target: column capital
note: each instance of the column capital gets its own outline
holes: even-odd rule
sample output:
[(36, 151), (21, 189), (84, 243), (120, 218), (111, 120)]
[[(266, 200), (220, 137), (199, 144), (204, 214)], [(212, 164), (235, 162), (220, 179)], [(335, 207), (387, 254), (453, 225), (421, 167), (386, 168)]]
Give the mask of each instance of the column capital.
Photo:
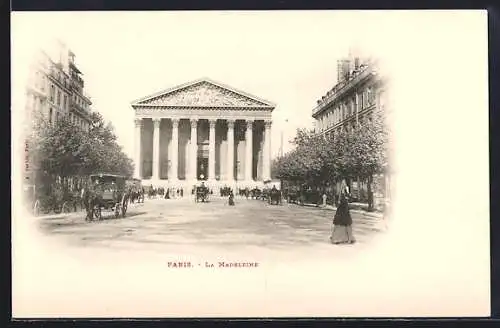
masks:
[(142, 127), (143, 123), (143, 119), (141, 118), (136, 118), (134, 119), (135, 127)]
[(236, 120), (234, 119), (226, 119), (227, 124), (228, 128), (233, 129), (234, 129), (234, 125)]
[(190, 118), (190, 120), (191, 128), (195, 128), (197, 127), (198, 119), (199, 118)]
[(152, 120), (154, 124), (155, 129), (156, 128), (159, 128), (160, 127), (161, 119), (162, 118), (153, 118)]
[(180, 120), (179, 118), (171, 118), (173, 128), (177, 128)]
[(246, 119), (246, 125), (247, 129), (253, 129), (253, 124), (254, 120), (252, 120), (248, 119), (247, 121)]
[(217, 120), (218, 119), (208, 119), (210, 128), (212, 129), (215, 128), (215, 127)]
[(266, 129), (271, 128), (272, 124), (272, 120), (264, 120), (264, 124)]

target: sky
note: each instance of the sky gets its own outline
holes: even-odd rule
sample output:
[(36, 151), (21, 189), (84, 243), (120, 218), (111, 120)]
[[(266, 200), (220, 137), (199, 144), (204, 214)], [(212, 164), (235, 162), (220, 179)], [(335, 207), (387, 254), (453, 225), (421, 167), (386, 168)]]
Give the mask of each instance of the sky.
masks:
[(27, 54), (38, 48), (48, 49), (56, 38), (62, 40), (76, 54), (76, 63), (84, 75), (86, 90), (93, 102), (93, 110), (99, 111), (105, 118), (113, 123), (120, 142), (129, 156), (133, 157), (133, 110), (129, 104), (134, 100), (189, 81), (207, 77), (277, 104), (273, 114), (272, 145), (272, 155), (278, 155), (282, 133), (285, 153), (292, 147), (288, 142), (295, 134), (296, 128), (311, 128), (313, 120), (310, 114), (317, 100), (336, 83), (336, 60), (347, 55), (350, 48), (369, 47), (370, 34), (371, 30), (365, 28), (366, 20), (379, 19), (371, 13), (358, 15), (330, 12), (315, 12), (309, 13), (289, 12), (105, 12), (15, 13), (13, 20), (13, 41)]

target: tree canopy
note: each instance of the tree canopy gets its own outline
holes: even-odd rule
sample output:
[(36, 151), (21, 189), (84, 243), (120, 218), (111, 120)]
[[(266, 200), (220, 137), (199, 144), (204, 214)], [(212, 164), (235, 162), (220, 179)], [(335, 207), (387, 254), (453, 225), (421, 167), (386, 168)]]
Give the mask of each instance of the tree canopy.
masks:
[(49, 175), (62, 177), (83, 176), (97, 172), (104, 172), (131, 176), (133, 172), (133, 164), (131, 159), (123, 152), (122, 148), (117, 142), (116, 136), (110, 123), (106, 124), (101, 115), (94, 112), (91, 116), (90, 130), (84, 130), (74, 124), (69, 120), (65, 118), (51, 124), (41, 119), (36, 122), (32, 139), (33, 149), (36, 160), (36, 165), (41, 173)]
[(371, 119), (354, 129), (349, 131), (344, 130), (332, 136), (319, 134), (306, 130), (298, 130), (293, 142), (296, 146), (294, 150), (277, 159), (273, 163), (273, 171), (275, 176), (285, 180), (309, 182), (318, 185), (323, 185), (344, 178), (351, 178), (358, 177), (369, 178), (373, 175), (383, 170), (384, 166), (387, 162), (387, 154), (388, 134), (383, 115), (377, 111), (372, 114)]

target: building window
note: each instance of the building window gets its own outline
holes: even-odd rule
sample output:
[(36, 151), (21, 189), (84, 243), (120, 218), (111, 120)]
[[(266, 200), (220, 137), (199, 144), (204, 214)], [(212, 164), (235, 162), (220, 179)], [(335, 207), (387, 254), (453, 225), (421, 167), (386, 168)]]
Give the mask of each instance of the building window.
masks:
[(57, 105), (60, 106), (61, 104), (61, 94), (60, 90), (57, 90)]
[(39, 72), (37, 71), (36, 70), (34, 79), (35, 81), (35, 85), (38, 90), (40, 82), (39, 79)]
[(368, 97), (368, 101), (369, 105), (373, 105), (375, 102), (375, 91), (374, 93), (371, 87), (367, 89)]
[(59, 113), (60, 112), (56, 111), (55, 122), (57, 123), (59, 120)]
[(50, 101), (53, 102), (54, 102), (55, 94), (55, 87), (52, 83), (51, 85), (50, 92)]
[(52, 122), (53, 111), (52, 106), (49, 111), (49, 123), (53, 123)]

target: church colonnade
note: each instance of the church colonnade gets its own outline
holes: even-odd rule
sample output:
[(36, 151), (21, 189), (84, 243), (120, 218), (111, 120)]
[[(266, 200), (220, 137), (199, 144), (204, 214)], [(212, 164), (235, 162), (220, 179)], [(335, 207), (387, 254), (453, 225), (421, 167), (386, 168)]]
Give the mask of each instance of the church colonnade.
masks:
[(189, 118), (156, 118), (135, 118), (135, 177), (158, 182), (164, 180), (175, 182), (183, 180), (195, 181), (200, 180), (233, 182), (238, 181), (250, 182), (255, 181), (264, 181), (270, 179), (271, 159), (271, 120), (243, 119), (229, 119), (211, 118), (207, 119)]

